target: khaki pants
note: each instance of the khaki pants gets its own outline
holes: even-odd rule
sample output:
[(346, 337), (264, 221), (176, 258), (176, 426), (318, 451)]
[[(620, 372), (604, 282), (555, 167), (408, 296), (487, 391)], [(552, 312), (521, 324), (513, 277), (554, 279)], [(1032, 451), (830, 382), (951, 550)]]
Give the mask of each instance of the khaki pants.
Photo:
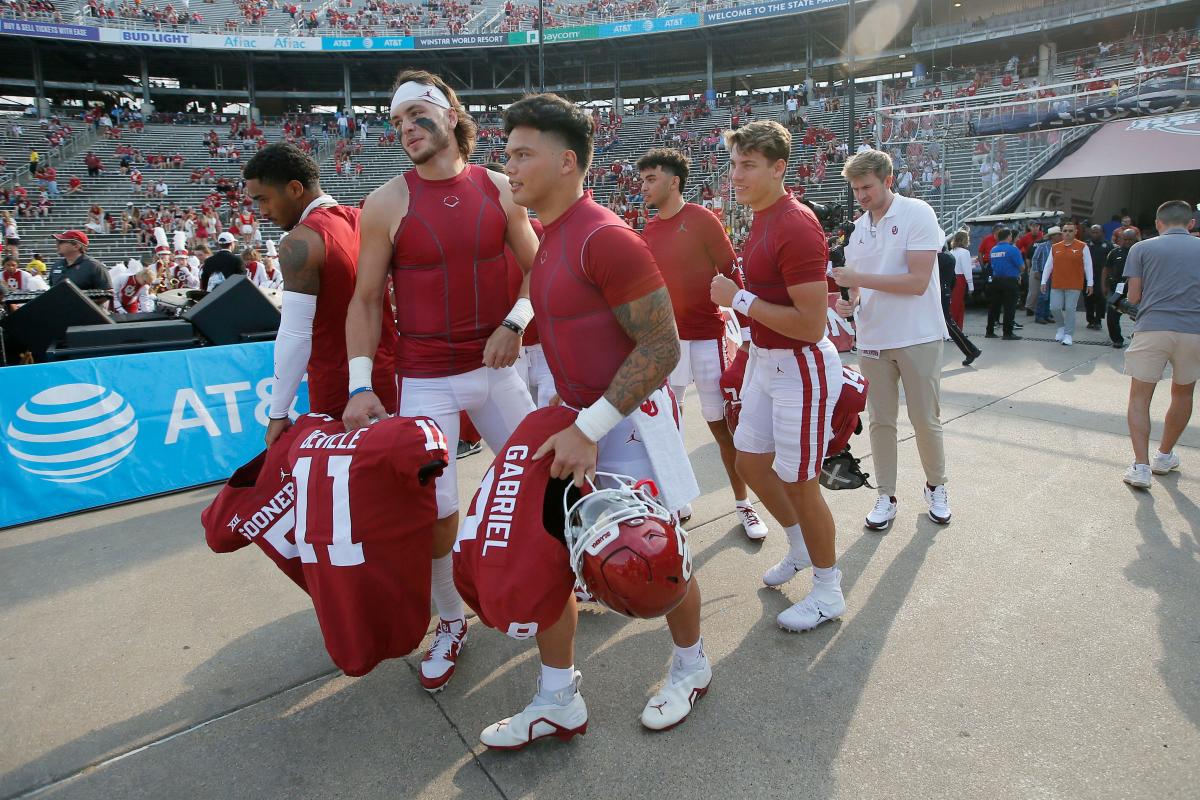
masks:
[(946, 482), (942, 427), (940, 420), (940, 379), (943, 344), (941, 340), (902, 348), (882, 350), (878, 358), (860, 357), (860, 370), (869, 382), (867, 404), (869, 415), (869, 432), (879, 494), (889, 496), (896, 495), (899, 391), (902, 382), (909, 419), (915, 430), (916, 442), (927, 483), (936, 486)]

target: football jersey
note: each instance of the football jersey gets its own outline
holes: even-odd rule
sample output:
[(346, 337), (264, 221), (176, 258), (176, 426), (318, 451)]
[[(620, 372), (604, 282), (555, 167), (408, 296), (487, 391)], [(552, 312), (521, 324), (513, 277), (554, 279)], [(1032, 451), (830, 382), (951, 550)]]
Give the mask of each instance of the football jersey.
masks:
[[(501, 449), (483, 479), (460, 529), (453, 551), (454, 580), (461, 596), (486, 625), (517, 639), (530, 638), (559, 621), (576, 581), (562, 536), (563, 517), (562, 496), (570, 482), (550, 479), (551, 457), (531, 461), (533, 455), (546, 439), (573, 423), (576, 413), (562, 406), (539, 409), (528, 415)], [(547, 516), (554, 530), (552, 534), (547, 527)]]
[[(384, 659), (405, 656), (419, 644), (428, 627), (433, 525), (438, 514), (433, 480), (449, 462), (446, 439), (431, 418), (393, 417), (348, 433), (340, 422), (320, 414), (301, 417), (269, 451), (238, 472), (202, 517), (211, 548), (223, 553), (255, 541), (279, 567), (310, 594), (328, 652), (335, 664), (351, 677), (366, 674)], [(251, 492), (244, 489), (257, 461), (257, 478)]]

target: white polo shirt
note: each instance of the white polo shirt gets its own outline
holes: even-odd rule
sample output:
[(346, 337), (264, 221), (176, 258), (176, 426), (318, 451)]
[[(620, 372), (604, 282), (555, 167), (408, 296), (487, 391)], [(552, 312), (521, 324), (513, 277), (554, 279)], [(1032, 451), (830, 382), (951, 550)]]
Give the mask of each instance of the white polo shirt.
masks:
[[(859, 218), (845, 248), (846, 265), (864, 274), (887, 275), (907, 274), (907, 251), (930, 251), (934, 253), (942, 248), (945, 237), (932, 208), (922, 200), (896, 194), (888, 211), (874, 226), (868, 213)], [(935, 261), (927, 287), (921, 295), (896, 294), (865, 288), (860, 289), (861, 302), (856, 314), (857, 346), (860, 351), (892, 349), (946, 339), (948, 335), (941, 305), (939, 276)]]

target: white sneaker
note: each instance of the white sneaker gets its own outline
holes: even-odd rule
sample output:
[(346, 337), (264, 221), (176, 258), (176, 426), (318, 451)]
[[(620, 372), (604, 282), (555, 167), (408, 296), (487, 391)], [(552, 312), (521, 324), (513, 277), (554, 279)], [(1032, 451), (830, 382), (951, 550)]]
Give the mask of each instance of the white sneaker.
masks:
[(1073, 342), (1072, 336), (1066, 333), (1061, 340), (1064, 346), (1072, 346)]
[(441, 691), (451, 679), (455, 671), (457, 659), (467, 636), (467, 624), (465, 619), (451, 621), (440, 620), (433, 642), (421, 662), (419, 678), (422, 687), (432, 694)]
[(1056, 342), (1061, 342), (1064, 340), (1065, 332), (1065, 327), (1059, 327), (1054, 338)]
[(538, 692), (528, 706), (515, 716), (500, 721), (483, 730), (480, 735), (480, 742), (492, 750), (518, 750), (538, 739), (553, 736), (565, 741), (576, 735), (586, 735), (588, 720), (586, 704), (578, 690), (582, 675), (576, 670), (571, 685), (551, 694), (542, 693), (540, 679)]
[(814, 587), (813, 591), (802, 600), (778, 615), (777, 622), (781, 628), (794, 632), (800, 632), (812, 630), (822, 623), (840, 617), (846, 610), (844, 597), (840, 585), (840, 572), (839, 582), (829, 586)]
[(924, 497), (929, 507), (928, 514), (931, 520), (939, 524), (949, 524), (951, 515), (945, 483), (931, 489), (926, 485), (924, 489)]
[(882, 495), (879, 496), (873, 509), (866, 517), (866, 527), (876, 530), (886, 530), (897, 515), (898, 505), (894, 498)]
[(679, 658), (675, 658), (664, 685), (647, 703), (641, 715), (641, 721), (644, 727), (658, 731), (667, 730), (684, 721), (697, 701), (707, 693), (712, 677), (711, 664), (703, 652), (698, 662), (685, 669), (679, 663)]
[(1126, 471), (1123, 480), (1129, 485), (1138, 488), (1148, 489), (1151, 485), (1151, 469), (1149, 465), (1141, 464), (1132, 464)]
[(780, 561), (765, 572), (762, 579), (765, 585), (773, 587), (782, 585), (796, 576), (799, 572), (812, 566), (810, 560), (798, 558), (789, 553)]
[(689, 503), (678, 510), (678, 516), (680, 524), (688, 522), (693, 515), (693, 506)]
[(1178, 469), (1181, 463), (1179, 457), (1175, 453), (1163, 454), (1160, 452), (1155, 452), (1151, 461), (1151, 471), (1155, 474), (1164, 475), (1175, 469)]
[(749, 505), (738, 505), (736, 508), (739, 520), (743, 527), (746, 535), (749, 539), (756, 540), (760, 540), (765, 539), (769, 532), (767, 526), (761, 520), (753, 506)]

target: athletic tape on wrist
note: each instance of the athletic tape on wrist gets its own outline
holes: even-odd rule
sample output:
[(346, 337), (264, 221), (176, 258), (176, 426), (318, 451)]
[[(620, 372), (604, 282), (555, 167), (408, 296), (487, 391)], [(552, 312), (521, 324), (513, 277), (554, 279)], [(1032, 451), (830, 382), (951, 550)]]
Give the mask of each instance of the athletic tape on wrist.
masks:
[(359, 356), (350, 359), (348, 366), (349, 376), (349, 389), (351, 393), (360, 388), (372, 388), (373, 359), (369, 357)]
[(593, 442), (597, 442), (623, 420), (624, 416), (606, 398), (602, 397), (596, 402), (579, 412), (575, 422), (576, 426)]
[(734, 310), (744, 315), (749, 316), (749, 310), (752, 303), (757, 299), (756, 295), (749, 291), (744, 289), (739, 289), (734, 297), (731, 306)]
[(518, 299), (508, 314), (506, 319), (514, 323), (524, 330), (526, 329), (534, 317), (534, 311), (531, 302), (528, 298), (518, 298)]

